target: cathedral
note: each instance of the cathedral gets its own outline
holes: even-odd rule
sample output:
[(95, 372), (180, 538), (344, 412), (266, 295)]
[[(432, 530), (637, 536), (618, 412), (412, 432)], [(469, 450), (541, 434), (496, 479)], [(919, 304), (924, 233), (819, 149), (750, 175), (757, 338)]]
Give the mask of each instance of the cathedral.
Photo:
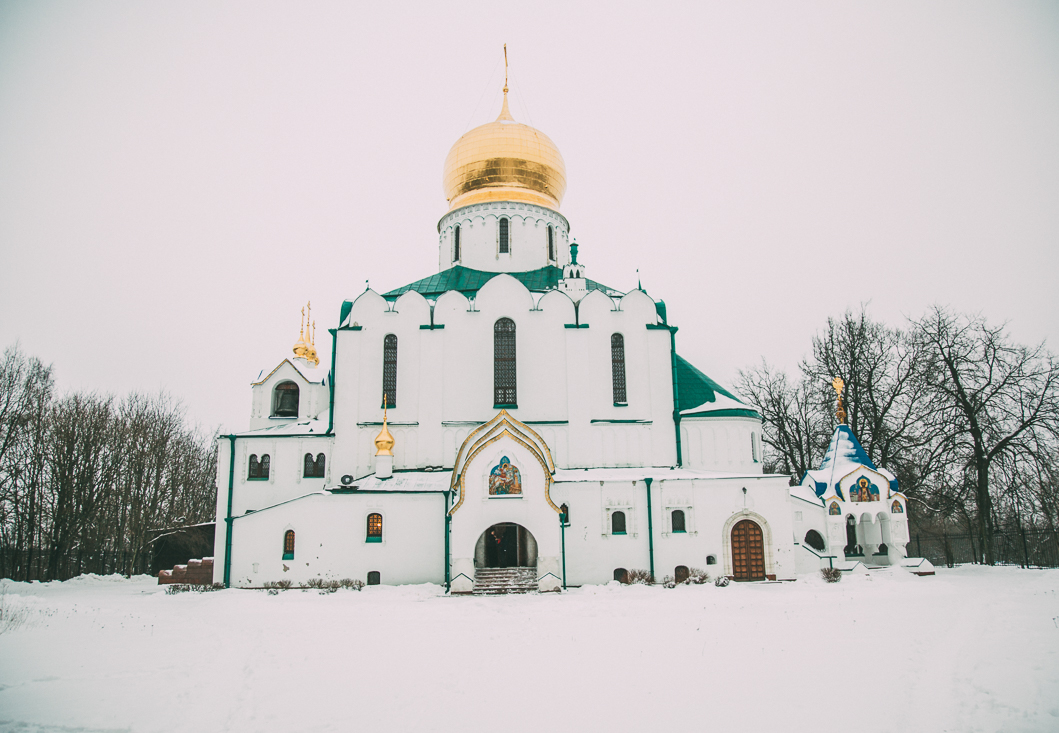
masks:
[(739, 581), (791, 579), (798, 573), (906, 563), (907, 513), (894, 476), (871, 463), (840, 415), (825, 461), (792, 488), (789, 476), (763, 473), (760, 413), (677, 354), (677, 326), (663, 303), (638, 288), (625, 293), (588, 278), (590, 258), (580, 252), (560, 207), (567, 186), (564, 159), (546, 134), (511, 118), (507, 82), (498, 119), (472, 129), (455, 142), (444, 163), (443, 186), (448, 208), (438, 223), (438, 272), (383, 294), (369, 289), (343, 304), (331, 329), (331, 364), (320, 365), (310, 309), (292, 354), (253, 379), (249, 430), (220, 437), (214, 581), (233, 587), (259, 587), (279, 581), (358, 579), (368, 584), (437, 583), (454, 593), (547, 591), (624, 579), (632, 569), (682, 580), (694, 567)]

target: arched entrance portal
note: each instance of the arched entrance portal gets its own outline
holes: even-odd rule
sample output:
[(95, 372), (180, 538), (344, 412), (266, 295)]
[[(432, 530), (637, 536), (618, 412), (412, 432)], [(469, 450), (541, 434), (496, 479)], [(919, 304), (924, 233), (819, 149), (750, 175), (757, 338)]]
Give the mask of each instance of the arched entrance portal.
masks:
[(738, 581), (759, 580), (766, 580), (763, 534), (761, 527), (755, 522), (749, 519), (738, 522), (733, 528), (731, 534), (731, 542), (734, 579)]
[(535, 538), (526, 528), (514, 523), (499, 523), (488, 528), (478, 539), (475, 550), (475, 567), (483, 568), (537, 567), (537, 544)]

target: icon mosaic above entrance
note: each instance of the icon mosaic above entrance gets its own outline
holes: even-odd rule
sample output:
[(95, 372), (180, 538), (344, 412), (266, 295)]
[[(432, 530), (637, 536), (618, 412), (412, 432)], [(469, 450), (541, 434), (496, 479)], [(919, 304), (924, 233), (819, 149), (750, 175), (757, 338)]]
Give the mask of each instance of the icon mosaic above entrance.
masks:
[(518, 495), (522, 493), (520, 470), (510, 462), (509, 457), (505, 456), (500, 459), (499, 464), (491, 469), (489, 481), (489, 496), (510, 495)]

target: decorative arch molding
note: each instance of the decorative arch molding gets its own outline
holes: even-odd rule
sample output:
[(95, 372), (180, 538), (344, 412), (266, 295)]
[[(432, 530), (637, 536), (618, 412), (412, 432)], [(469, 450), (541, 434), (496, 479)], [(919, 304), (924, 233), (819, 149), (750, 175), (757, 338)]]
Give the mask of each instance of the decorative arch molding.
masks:
[(455, 224), (475, 218), (484, 218), (488, 214), (484, 212), (496, 212), (496, 216), (502, 215), (502, 213), (519, 211), (530, 212), (537, 218), (548, 219), (569, 231), (569, 222), (562, 214), (552, 209), (534, 204), (517, 203), (499, 201), (493, 202), (471, 204), (449, 212), (438, 221), (438, 232)]
[(545, 499), (558, 515), (561, 509), (551, 500), (550, 493), (555, 467), (551, 452), (543, 438), (531, 428), (513, 417), (505, 410), (501, 410), (496, 416), (470, 433), (461, 446), (457, 454), (450, 480), (450, 489), (458, 493), (458, 500), (448, 514), (453, 515), (462, 505), (465, 499), (465, 479), (466, 467), (489, 445), (505, 436), (510, 438), (530, 452), (541, 466), (545, 477)]
[(762, 528), (766, 577), (773, 577), (777, 575), (774, 554), (774, 547), (771, 528), (767, 520), (759, 514), (748, 509), (744, 509), (728, 518), (722, 530), (723, 560), (724, 575), (729, 576), (734, 576), (733, 561), (731, 551), (731, 533), (735, 525), (742, 520), (749, 519), (757, 523)]

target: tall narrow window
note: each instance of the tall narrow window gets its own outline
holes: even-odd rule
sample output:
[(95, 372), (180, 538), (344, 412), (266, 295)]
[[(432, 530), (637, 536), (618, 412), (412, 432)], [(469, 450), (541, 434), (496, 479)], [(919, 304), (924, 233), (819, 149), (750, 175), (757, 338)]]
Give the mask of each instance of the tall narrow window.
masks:
[(295, 538), (295, 532), (292, 530), (287, 530), (284, 535), (283, 548), (283, 554), (282, 559), (287, 560), (294, 560)]
[(514, 321), (507, 318), (502, 318), (496, 321), (494, 329), (494, 405), (517, 406), (516, 381), (516, 334)]
[(685, 533), (686, 529), (685, 514), (683, 510), (674, 510), (672, 513), (672, 532), (677, 533)]
[(622, 334), (614, 333), (611, 339), (612, 373), (613, 401), (615, 405), (627, 405), (624, 342)]
[(321, 453), (317, 455), (315, 463), (315, 477), (320, 478), (325, 477), (325, 455)]
[(457, 224), (454, 228), (454, 234), (453, 261), (459, 261), (461, 256), (460, 249), (461, 244), (460, 239), (461, 234), (460, 232), (461, 226)]
[(397, 369), (397, 336), (390, 334), (384, 338), (383, 392), (385, 399), (385, 407), (392, 408), (396, 407)]
[(555, 260), (554, 235), (553, 227), (549, 225), (547, 230), (548, 244), (548, 258), (551, 262)]
[(311, 453), (307, 453), (304, 457), (303, 477), (315, 477), (316, 468), (315, 467), (315, 462)]
[(248, 479), (267, 479), (269, 476), (269, 456), (266, 454), (259, 459), (257, 455), (253, 454), (249, 457), (248, 474)]
[(277, 385), (273, 392), (272, 410), (271, 417), (297, 417), (299, 410), (299, 388), (294, 382), (286, 381)]
[(382, 536), (383, 521), (381, 513), (370, 513), (367, 518), (367, 531), (366, 542), (382, 542)]
[(270, 463), (270, 457), (267, 453), (261, 456), (259, 467), (259, 478), (264, 479), (269, 479)]
[(626, 517), (623, 511), (617, 511), (612, 513), (611, 517), (612, 527), (612, 534), (618, 535), (619, 534), (623, 535), (626, 534)]
[(563, 526), (570, 526), (570, 517), (568, 505), (564, 503), (560, 505), (560, 515)]
[(757, 434), (752, 431), (751, 436), (752, 460), (757, 463), (759, 459), (758, 442)]
[(509, 244), (509, 221), (506, 217), (499, 220), (499, 253), (509, 253), (510, 249)]

